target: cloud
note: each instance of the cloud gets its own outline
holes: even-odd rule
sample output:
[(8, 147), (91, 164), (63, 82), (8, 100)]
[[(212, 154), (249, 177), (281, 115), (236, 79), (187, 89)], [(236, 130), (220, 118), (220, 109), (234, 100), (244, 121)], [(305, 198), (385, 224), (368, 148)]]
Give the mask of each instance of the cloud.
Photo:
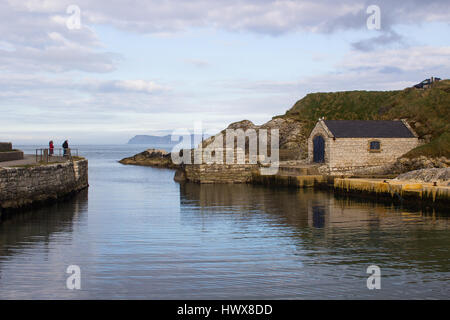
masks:
[[(249, 94), (254, 92), (255, 96), (264, 96), (266, 100), (269, 95), (273, 100), (280, 99), (290, 99), (294, 102), (307, 93), (314, 92), (352, 90), (396, 90), (411, 86), (430, 76), (436, 76), (447, 79), (450, 72), (450, 47), (415, 46), (417, 47), (361, 52), (356, 50), (348, 52), (341, 61), (334, 66), (334, 70), (318, 75), (303, 77), (297, 80), (287, 81), (262, 80), (256, 81), (245, 79), (223, 82), (214, 82), (214, 86), (223, 88), (232, 94), (241, 93)], [(273, 107), (277, 106), (275, 102)]]
[[(109, 24), (121, 29), (143, 33), (175, 32), (193, 27), (209, 27), (235, 31), (249, 31), (274, 35), (301, 30), (311, 32), (331, 32), (343, 29), (362, 29), (366, 27), (367, 14), (366, 9), (374, 1), (358, 0), (344, 0), (340, 1), (328, 0), (217, 0), (213, 1), (205, 0), (192, 0), (188, 1), (172, 0), (161, 1), (157, 0), (151, 0), (135, 2), (131, 5), (126, 5), (120, 0), (97, 1), (79, 0), (75, 3), (80, 7), (82, 20), (89, 24)], [(375, 3), (380, 6), (382, 18), (382, 29), (389, 30), (395, 25), (399, 24), (438, 21), (448, 22), (450, 18), (450, 3), (446, 0), (430, 0), (426, 1), (412, 0), (397, 1), (379, 0)], [(55, 1), (29, 0), (9, 0), (10, 7), (17, 12), (37, 13), (41, 14), (65, 15), (65, 10), (72, 1), (64, 0)]]
[(407, 72), (435, 71), (446, 72), (450, 65), (450, 46), (444, 47), (418, 46), (414, 47), (370, 52), (350, 52), (344, 60), (340, 63), (339, 67), (349, 70), (365, 69), (372, 70), (386, 70), (386, 68), (393, 68)]
[(185, 61), (186, 63), (194, 66), (198, 68), (203, 68), (211, 66), (209, 65), (211, 64), (207, 61), (198, 59), (185, 59)]
[(0, 69), (6, 71), (11, 70), (23, 72), (43, 71), (50, 72), (63, 72), (72, 70), (97, 73), (103, 73), (110, 72), (116, 69), (117, 64), (120, 59), (120, 55), (111, 53), (98, 53), (89, 49), (67, 45), (60, 45), (56, 46), (48, 46), (43, 49), (28, 47), (15, 48), (17, 50), (0, 50)]
[(170, 89), (166, 86), (159, 84), (154, 81), (138, 80), (115, 80), (111, 81), (101, 81), (87, 82), (87, 84), (81, 86), (91, 91), (102, 92), (102, 93), (109, 92), (124, 92), (133, 93), (154, 94), (164, 92)]
[[(362, 29), (366, 27), (367, 14), (366, 9), (373, 1), (345, 0), (341, 1), (325, 0), (304, 0), (300, 1), (292, 0), (218, 0), (214, 1), (202, 0), (180, 1), (173, 0), (163, 1), (147, 1), (137, 3), (133, 6), (123, 6), (123, 2), (116, 0), (106, 2), (98, 1), (88, 3), (84, 0), (79, 5), (87, 8), (86, 17), (91, 23), (108, 23), (120, 28), (142, 32), (154, 32), (183, 30), (192, 27), (212, 27), (235, 31), (249, 31), (274, 35), (301, 30), (311, 32), (332, 32), (341, 29)], [(394, 1), (381, 0), (377, 2), (381, 9), (383, 29), (390, 30), (393, 25), (423, 21), (441, 21), (448, 22), (450, 18), (450, 6), (447, 0), (430, 0), (425, 2), (416, 0)]]
[[(0, 127), (4, 132), (40, 130), (45, 133), (49, 127), (55, 132), (66, 130), (66, 120), (70, 119), (71, 131), (138, 130), (144, 128), (171, 129), (191, 120), (200, 118), (221, 129), (229, 122), (248, 118), (259, 123), (266, 121), (273, 115), (283, 113), (297, 100), (309, 92), (349, 90), (371, 90), (402, 89), (432, 75), (444, 78), (450, 73), (450, 47), (410, 46), (405, 33), (398, 34), (395, 26), (439, 21), (447, 23), (450, 19), (450, 2), (433, 0), (377, 1), (381, 9), (381, 30), (376, 32), (366, 29), (366, 9), (373, 1), (329, 0), (245, 0), (137, 1), (129, 6), (118, 0), (101, 1), (79, 0), (75, 2), (81, 9), (81, 29), (69, 30), (66, 26), (67, 17), (66, 8), (73, 0), (0, 0), (0, 97), (2, 112)], [(368, 37), (351, 43), (351, 49), (342, 61), (329, 68), (329, 63), (344, 54), (334, 47), (315, 53), (310, 59), (324, 62), (324, 67), (318, 68), (314, 76), (304, 76), (299, 68), (272, 74), (253, 71), (242, 61), (238, 71), (229, 78), (220, 70), (213, 75), (206, 72), (197, 78), (190, 73), (177, 74), (160, 72), (158, 68), (142, 70), (135, 76), (132, 69), (120, 70), (120, 62), (125, 58), (106, 49), (95, 31), (105, 26), (112, 36), (125, 37), (130, 33), (177, 36), (177, 32), (193, 31), (204, 28), (244, 34), (244, 37), (227, 37), (228, 51), (244, 42), (247, 52), (257, 55), (259, 47), (251, 48), (256, 42), (246, 42), (248, 33), (276, 36), (298, 32), (330, 34), (344, 30), (368, 30), (361, 35)], [(205, 53), (206, 44), (193, 43), (192, 50), (171, 51), (164, 63), (171, 63), (170, 59), (204, 69), (213, 64), (218, 69), (226, 69), (227, 65), (221, 63), (223, 58)], [(226, 41), (220, 37), (205, 36), (207, 41)], [(273, 65), (281, 57), (274, 46)], [(314, 38), (304, 46), (315, 46)], [(333, 36), (346, 38), (346, 34), (340, 33)], [(143, 76), (144, 72), (151, 72), (152, 76)], [(124, 30), (128, 33), (117, 32), (114, 28)], [(201, 60), (206, 55), (211, 61)], [(316, 48), (305, 48), (313, 52)]]
[(61, 72), (75, 70), (87, 72), (103, 73), (115, 70), (118, 62), (121, 58), (119, 55), (100, 51), (101, 44), (95, 33), (86, 25), (78, 30), (69, 30), (66, 26), (66, 21), (68, 17), (65, 13), (64, 4), (56, 1), (25, 1), (21, 2), (9, 0), (0, 3), (0, 33), (2, 37), (2, 45), (0, 45), (0, 68), (4, 71), (12, 70), (29, 72), (34, 71)]
[[(79, 0), (75, 3), (80, 7), (82, 28), (77, 30), (69, 30), (65, 24), (70, 15), (66, 13), (67, 7), (72, 4), (72, 0), (9, 0), (0, 2), (0, 33), (2, 37), (0, 45), (0, 65), (3, 70), (41, 71), (54, 72), (79, 71), (95, 73), (107, 73), (115, 70), (122, 59), (120, 55), (102, 50), (102, 44), (93, 30), (93, 25), (108, 25), (128, 31), (141, 33), (165, 34), (201, 27), (227, 30), (234, 32), (251, 32), (276, 36), (282, 34), (301, 31), (320, 33), (329, 33), (347, 29), (365, 29), (367, 16), (366, 9), (372, 2), (368, 1), (297, 0), (218, 0), (214, 1), (202, 0), (181, 1), (173, 0), (162, 1), (153, 0), (136, 2), (132, 5), (124, 5), (123, 1), (115, 0), (101, 1)], [(352, 43), (353, 48), (362, 51), (369, 51), (388, 44), (402, 44), (402, 37), (393, 31), (394, 25), (439, 21), (450, 22), (450, 2), (442, 0), (417, 1), (419, 0), (391, 1), (379, 0), (378, 4), (381, 9), (381, 35)], [(208, 67), (208, 62), (189, 58), (186, 62), (198, 67)]]
[(56, 113), (70, 110), (81, 113), (126, 111), (133, 112), (163, 112), (171, 108), (164, 107), (164, 102), (169, 102), (173, 100), (170, 87), (157, 81), (145, 80), (106, 80), (90, 79), (74, 80), (69, 76), (62, 76), (56, 77), (13, 74), (1, 74), (0, 79), (2, 111), (11, 106), (24, 106), (11, 109), (11, 113), (16, 113), (21, 109), (29, 111), (34, 109), (38, 112), (51, 112)]
[(401, 46), (405, 44), (403, 37), (394, 31), (388, 31), (383, 33), (378, 36), (363, 40), (358, 41), (351, 44), (354, 49), (362, 51), (371, 51), (377, 48), (382, 47), (387, 47), (392, 45)]

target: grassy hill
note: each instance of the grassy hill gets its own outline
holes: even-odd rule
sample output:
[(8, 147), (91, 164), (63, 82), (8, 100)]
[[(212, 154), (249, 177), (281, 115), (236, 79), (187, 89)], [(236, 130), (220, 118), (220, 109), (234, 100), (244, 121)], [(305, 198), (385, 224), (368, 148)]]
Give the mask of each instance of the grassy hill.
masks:
[(423, 89), (408, 88), (396, 91), (355, 91), (324, 93), (315, 93), (309, 94), (297, 102), (283, 115), (278, 117), (295, 119), (306, 123), (307, 136), (321, 116), (329, 120), (351, 120), (355, 119), (368, 120), (385, 120), (406, 119), (421, 138), (427, 143), (411, 151), (405, 156), (414, 157), (422, 155), (434, 157), (444, 156), (450, 159), (450, 80), (444, 80), (433, 84), (431, 88)]

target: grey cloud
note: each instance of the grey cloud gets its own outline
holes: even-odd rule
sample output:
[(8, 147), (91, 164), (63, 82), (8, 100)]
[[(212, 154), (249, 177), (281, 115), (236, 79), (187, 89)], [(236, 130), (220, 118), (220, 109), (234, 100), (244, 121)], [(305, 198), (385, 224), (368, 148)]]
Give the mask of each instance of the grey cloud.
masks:
[(0, 50), (0, 68), (11, 70), (26, 72), (36, 71), (51, 72), (59, 72), (75, 70), (89, 72), (96, 72), (101, 73), (113, 71), (120, 59), (120, 55), (109, 53), (98, 53), (85, 48), (72, 48), (68, 46), (58, 46), (54, 47), (48, 47), (43, 49), (39, 49), (28, 47), (24, 47), (12, 51)]
[(404, 73), (402, 72), (404, 71), (399, 68), (391, 66), (387, 66), (382, 68), (378, 71), (381, 73), (387, 74), (396, 73)]
[[(217, 0), (213, 1), (203, 0), (192, 0), (188, 1), (172, 0), (163, 1), (156, 0), (138, 1), (129, 6), (120, 0), (97, 1), (83, 0), (77, 0), (77, 5), (81, 8), (82, 20), (89, 24), (106, 24), (132, 31), (146, 33), (174, 32), (192, 27), (210, 27), (238, 31), (248, 31), (274, 35), (301, 30), (313, 32), (332, 32), (342, 29), (365, 29), (367, 19), (366, 8), (370, 5), (375, 4), (380, 6), (382, 18), (382, 29), (391, 30), (393, 25), (408, 23), (416, 24), (429, 21), (441, 21), (448, 22), (450, 17), (450, 3), (446, 0), (433, 0), (425, 1), (411, 0), (397, 1), (379, 0), (374, 3), (372, 0), (343, 0), (339, 1), (327, 0)], [(21, 1), (16, 1), (14, 16), (22, 16), (22, 22), (28, 19), (32, 13), (36, 22), (48, 15), (55, 15), (66, 16), (64, 10), (72, 1), (62, 0), (53, 5), (34, 12), (29, 10), (29, 5), (20, 5)], [(95, 41), (95, 36), (87, 32), (79, 36), (85, 37), (84, 41)], [(26, 33), (34, 33), (37, 39), (43, 34), (38, 31), (32, 29), (30, 25)], [(2, 7), (6, 20), (14, 24), (11, 17), (7, 18), (9, 11)], [(30, 0), (25, 3), (40, 3), (36, 0)]]
[(400, 46), (405, 44), (403, 37), (397, 33), (393, 31), (388, 31), (378, 36), (363, 40), (351, 43), (353, 48), (362, 51), (370, 51), (375, 49), (379, 47)]
[[(347, 0), (339, 1), (323, 0), (319, 1), (271, 0), (220, 0), (212, 1), (202, 0), (180, 1), (173, 0), (165, 1), (143, 1), (131, 6), (124, 6), (122, 1), (112, 0), (107, 2), (82, 0), (79, 7), (86, 8), (86, 19), (93, 23), (106, 23), (125, 29), (148, 33), (157, 32), (182, 30), (191, 27), (215, 27), (229, 30), (246, 31), (275, 35), (300, 30), (316, 32), (331, 32), (341, 29), (365, 29), (367, 19), (366, 8), (374, 3), (370, 1)], [(442, 0), (419, 1), (415, 0), (395, 1), (380, 0), (375, 3), (380, 6), (382, 18), (382, 29), (389, 30), (395, 25), (406, 23), (416, 24), (426, 21), (449, 21), (450, 15), (450, 5), (448, 1)]]
[(0, 75), (0, 100), (4, 106), (12, 105), (20, 106), (8, 113), (11, 117), (21, 109), (37, 108), (41, 113), (52, 112), (74, 112), (82, 113), (87, 112), (92, 113), (99, 112), (104, 114), (119, 112), (142, 113), (162, 113), (176, 110), (180, 104), (180, 100), (185, 99), (172, 92), (169, 86), (158, 81), (140, 80), (104, 80), (92, 79), (74, 80), (68, 75), (62, 74), (58, 77), (22, 75), (5, 73)]
[(76, 70), (88, 72), (109, 72), (115, 69), (120, 57), (116, 54), (99, 51), (101, 44), (96, 35), (87, 25), (82, 25), (82, 29), (69, 30), (66, 26), (67, 15), (65, 11), (66, 7), (63, 2), (46, 2), (47, 6), (37, 1), (9, 1), (0, 3), (0, 33), (2, 37), (2, 44), (0, 48), (0, 69), (6, 70), (59, 72), (64, 71)]
[[(239, 32), (248, 31), (276, 36), (288, 32), (303, 31), (328, 33), (343, 29), (365, 29), (367, 16), (365, 11), (372, 1), (357, 1), (307, 0), (303, 1), (287, 0), (218, 0), (214, 1), (202, 0), (181, 1), (169, 0), (163, 2), (154, 0), (136, 2), (132, 5), (125, 5), (123, 1), (115, 0), (103, 1), (77, 0), (77, 4), (81, 10), (82, 29), (70, 30), (64, 25), (69, 15), (64, 11), (72, 1), (67, 0), (42, 2), (37, 0), (0, 2), (0, 32), (2, 39), (0, 46), (0, 69), (39, 70), (55, 72), (75, 70), (90, 72), (109, 72), (115, 69), (120, 60), (119, 56), (101, 51), (101, 44), (95, 33), (89, 26), (95, 24), (111, 25), (124, 30), (145, 33), (169, 33), (196, 27), (207, 27)], [(368, 32), (369, 38), (352, 44), (353, 48), (363, 51), (368, 51), (383, 46), (403, 43), (401, 37), (393, 31), (393, 27), (398, 24), (411, 23), (416, 24), (431, 21), (450, 21), (450, 2), (441, 0), (419, 1), (415, 0), (397, 1), (378, 0), (377, 4), (381, 7), (381, 35), (374, 37)], [(203, 62), (191, 60), (191, 63), (199, 67), (206, 66)]]

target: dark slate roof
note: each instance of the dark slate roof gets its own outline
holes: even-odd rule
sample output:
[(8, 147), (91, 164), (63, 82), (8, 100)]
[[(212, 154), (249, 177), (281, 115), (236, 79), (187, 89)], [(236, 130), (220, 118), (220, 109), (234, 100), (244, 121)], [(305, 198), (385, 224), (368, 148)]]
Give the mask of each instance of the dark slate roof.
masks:
[(324, 120), (327, 127), (336, 138), (411, 138), (415, 137), (414, 135), (402, 121), (368, 120), (370, 121), (362, 120)]

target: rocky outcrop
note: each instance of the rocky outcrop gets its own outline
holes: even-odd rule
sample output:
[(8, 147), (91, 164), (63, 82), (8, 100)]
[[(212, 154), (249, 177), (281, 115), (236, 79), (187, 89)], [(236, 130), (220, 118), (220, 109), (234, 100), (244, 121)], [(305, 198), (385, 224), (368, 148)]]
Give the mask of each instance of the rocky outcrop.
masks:
[[(245, 131), (245, 130), (250, 129), (258, 129), (258, 126), (254, 124), (249, 120), (243, 120), (241, 121), (235, 122), (230, 124), (227, 128), (228, 129), (241, 129)], [(224, 131), (221, 132), (224, 133)]]
[(430, 182), (428, 183), (434, 182), (445, 185), (450, 185), (450, 168), (432, 168), (428, 169), (424, 169), (416, 170), (404, 173), (399, 175), (395, 180), (410, 180), (422, 182)]
[(403, 157), (398, 159), (393, 163), (380, 166), (376, 166), (368, 167), (353, 171), (353, 175), (392, 175), (406, 173), (411, 171), (423, 169), (442, 168), (446, 168), (450, 166), (450, 160), (444, 157), (436, 158), (430, 158), (423, 156), (411, 159)]
[[(214, 142), (217, 136), (222, 134), (224, 137), (223, 147), (226, 148), (226, 130), (230, 129), (234, 130), (241, 129), (245, 131), (249, 129), (253, 129), (257, 131), (260, 129), (264, 129), (268, 130), (268, 135), (270, 140), (270, 129), (279, 129), (279, 146), (280, 160), (297, 160), (307, 158), (307, 138), (303, 133), (303, 123), (290, 119), (275, 118), (260, 126), (256, 125), (248, 120), (244, 120), (232, 123), (225, 129), (220, 132), (216, 135), (204, 140), (202, 143), (203, 149)], [(171, 154), (167, 151), (155, 149), (148, 149), (148, 150), (130, 157), (124, 158), (118, 162), (128, 165), (137, 165), (170, 168), (180, 168), (180, 166), (173, 163), (171, 159)], [(248, 155), (248, 141), (246, 144), (246, 152)], [(226, 166), (223, 170), (227, 171)], [(191, 152), (192, 156), (195, 153)]]
[(145, 151), (130, 157), (125, 158), (119, 161), (121, 164), (130, 165), (136, 165), (157, 167), (166, 168), (177, 168), (180, 166), (173, 163), (171, 157), (171, 153), (164, 150), (154, 149), (149, 149)]
[(291, 119), (275, 118), (260, 126), (261, 129), (265, 129), (269, 130), (274, 129), (279, 129), (280, 147), (280, 161), (295, 160), (306, 159), (308, 155), (307, 145), (308, 141), (308, 137), (305, 133), (304, 123)]
[(411, 159), (407, 158), (399, 158), (392, 166), (392, 171), (395, 173), (402, 173), (420, 169), (439, 168), (445, 168), (450, 166), (450, 160), (444, 157), (436, 158), (430, 158), (423, 156)]
[[(281, 161), (290, 160), (298, 160), (307, 158), (307, 137), (305, 134), (304, 123), (291, 119), (275, 118), (259, 126), (254, 124), (248, 120), (244, 120), (230, 124), (228, 127), (216, 135), (204, 140), (203, 147), (207, 146), (213, 142), (217, 136), (221, 134), (225, 137), (227, 129), (238, 130), (236, 129), (241, 129), (245, 131), (249, 129), (253, 129), (257, 131), (260, 129), (265, 129), (268, 133), (268, 141), (270, 141), (270, 131), (274, 129), (279, 129), (279, 145), (280, 159)], [(224, 137), (224, 148), (226, 141)], [(246, 145), (247, 151), (248, 153), (248, 145)]]

